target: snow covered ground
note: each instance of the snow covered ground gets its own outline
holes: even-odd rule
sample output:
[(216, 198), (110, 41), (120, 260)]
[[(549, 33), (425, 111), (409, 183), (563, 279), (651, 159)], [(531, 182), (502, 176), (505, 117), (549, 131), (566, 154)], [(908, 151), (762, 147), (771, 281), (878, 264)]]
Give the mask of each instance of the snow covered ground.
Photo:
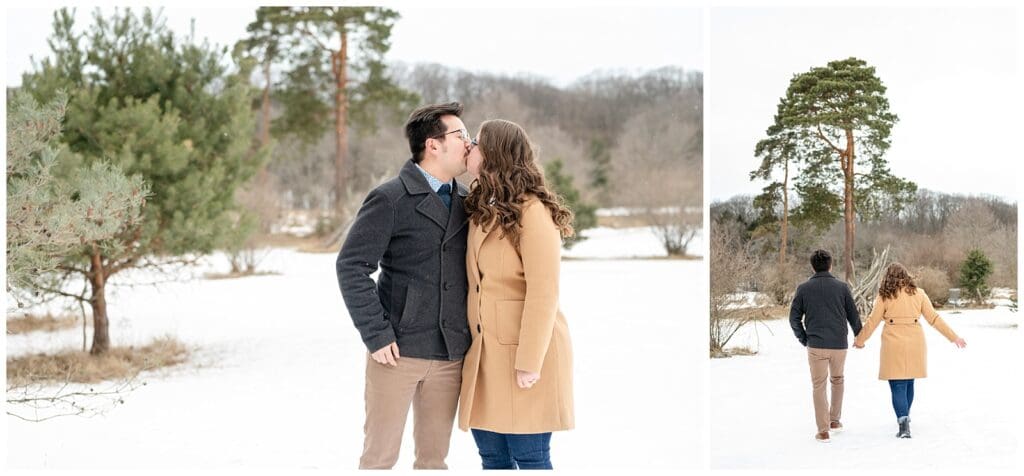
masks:
[[(651, 227), (642, 227), (618, 229), (603, 227), (597, 227), (584, 230), (582, 235), (588, 238), (573, 246), (570, 250), (562, 252), (564, 257), (602, 259), (666, 257), (667, 253)], [(703, 235), (699, 232), (688, 245), (687, 254), (699, 256), (703, 254)]]
[[(335, 254), (307, 254), (277, 248), (262, 265), (281, 274), (224, 280), (200, 280), (115, 289), (109, 300), (114, 345), (138, 344), (168, 333), (197, 350), (191, 363), (163, 374), (149, 376), (148, 385), (128, 394), (124, 404), (94, 418), (64, 417), (34, 424), (8, 416), (7, 468), (296, 468), (355, 469), (362, 445), (364, 348), (344, 309), (334, 274)], [(553, 463), (560, 468), (699, 468), (705, 460), (706, 440), (703, 424), (706, 341), (706, 284), (701, 260), (565, 260), (562, 269), (561, 306), (569, 321), (575, 354), (577, 430), (553, 435)], [(7, 355), (81, 347), (80, 328), (58, 332), (7, 336)], [(455, 430), (448, 464), (453, 469), (480, 468), (471, 435)], [(411, 420), (397, 468), (412, 468)], [(226, 270), (226, 260), (216, 256), (192, 274)], [(609, 237), (603, 244), (629, 252), (630, 237)], [(607, 257), (617, 255), (613, 250), (595, 249), (594, 253)]]
[(992, 310), (938, 311), (967, 343), (967, 349), (958, 349), (925, 323), (929, 363), (929, 377), (915, 381), (915, 398), (911, 414), (913, 439), (897, 441), (895, 415), (891, 406), (888, 385), (877, 378), (881, 329), (877, 329), (865, 349), (849, 349), (845, 369), (845, 394), (842, 420), (846, 431), (834, 435), (831, 444), (823, 445), (814, 440), (815, 427), (806, 351), (796, 340), (785, 318), (746, 328), (729, 346), (746, 346), (759, 354), (712, 360), (710, 366), (711, 435), (711, 469), (954, 469), (1009, 469), (1016, 464), (1018, 417), (1020, 345), (1019, 315), (1002, 306)]
[(739, 309), (761, 307), (769, 306), (773, 304), (772, 298), (766, 293), (746, 291), (734, 293), (726, 296), (727, 300), (724, 306), (727, 309)]

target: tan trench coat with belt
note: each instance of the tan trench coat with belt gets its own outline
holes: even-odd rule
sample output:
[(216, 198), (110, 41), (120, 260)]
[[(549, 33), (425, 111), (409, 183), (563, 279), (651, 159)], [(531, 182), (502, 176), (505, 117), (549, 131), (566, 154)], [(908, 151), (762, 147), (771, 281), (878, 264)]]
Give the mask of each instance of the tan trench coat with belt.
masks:
[(954, 341), (959, 338), (934, 309), (929, 298), (922, 289), (918, 288), (913, 296), (902, 289), (894, 299), (883, 300), (880, 296), (876, 297), (874, 306), (865, 324), (855, 340), (855, 345), (863, 345), (870, 337), (877, 326), (884, 321), (880, 359), (879, 379), (886, 380), (923, 378), (927, 376), (926, 342), (922, 326), (919, 321), (921, 317), (950, 341)]
[[(508, 434), (530, 434), (572, 429), (574, 425), (572, 363), (572, 350), (566, 321), (558, 306), (561, 238), (549, 212), (537, 198), (531, 197), (523, 206), (519, 253), (498, 229), (485, 230), (471, 222), (466, 260), (469, 289), (467, 317), (473, 340), (464, 362), (459, 411), (459, 426), (463, 431), (473, 428)], [(530, 388), (522, 389), (517, 386), (516, 369), (540, 372), (540, 379)]]

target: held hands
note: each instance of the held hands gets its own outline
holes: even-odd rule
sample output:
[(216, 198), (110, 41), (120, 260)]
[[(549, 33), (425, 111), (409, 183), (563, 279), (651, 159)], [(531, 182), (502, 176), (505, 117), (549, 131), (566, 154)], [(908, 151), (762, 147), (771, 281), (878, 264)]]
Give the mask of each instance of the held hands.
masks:
[(852, 344), (854, 348), (861, 349), (865, 347), (865, 344), (855, 342)]
[(396, 342), (392, 342), (392, 343), (372, 353), (371, 356), (373, 360), (381, 364), (386, 365), (397, 366), (397, 361), (400, 357), (399, 353), (399, 349)]
[(953, 343), (959, 348), (964, 348), (966, 347), (966, 343), (964, 339), (962, 338), (957, 338)]
[(516, 369), (516, 373), (517, 383), (520, 388), (525, 389), (531, 388), (540, 378), (540, 373), (534, 372), (530, 372)]

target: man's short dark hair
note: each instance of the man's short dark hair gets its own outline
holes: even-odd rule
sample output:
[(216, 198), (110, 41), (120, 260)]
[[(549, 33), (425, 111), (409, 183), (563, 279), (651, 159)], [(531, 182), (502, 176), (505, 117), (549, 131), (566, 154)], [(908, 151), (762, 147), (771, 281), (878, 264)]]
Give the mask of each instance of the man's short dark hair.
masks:
[(810, 260), (812, 267), (815, 272), (825, 272), (830, 270), (832, 262), (832, 257), (828, 251), (819, 249), (812, 254)]
[(461, 116), (464, 107), (458, 102), (450, 103), (426, 105), (419, 108), (411, 113), (405, 125), (405, 135), (408, 140), (413, 161), (417, 163), (422, 161), (426, 139), (441, 136), (446, 132), (446, 125), (442, 122), (441, 117), (447, 115)]

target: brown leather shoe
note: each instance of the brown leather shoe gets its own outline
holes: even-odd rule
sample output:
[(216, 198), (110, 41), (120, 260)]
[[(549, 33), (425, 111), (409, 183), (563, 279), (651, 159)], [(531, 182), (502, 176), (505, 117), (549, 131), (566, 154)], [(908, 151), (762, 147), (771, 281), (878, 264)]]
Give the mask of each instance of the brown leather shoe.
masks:
[(830, 436), (828, 431), (824, 431), (816, 434), (815, 437), (816, 440), (821, 443), (830, 443)]
[(843, 425), (838, 421), (832, 421), (830, 424), (830, 431), (839, 432), (843, 431)]

